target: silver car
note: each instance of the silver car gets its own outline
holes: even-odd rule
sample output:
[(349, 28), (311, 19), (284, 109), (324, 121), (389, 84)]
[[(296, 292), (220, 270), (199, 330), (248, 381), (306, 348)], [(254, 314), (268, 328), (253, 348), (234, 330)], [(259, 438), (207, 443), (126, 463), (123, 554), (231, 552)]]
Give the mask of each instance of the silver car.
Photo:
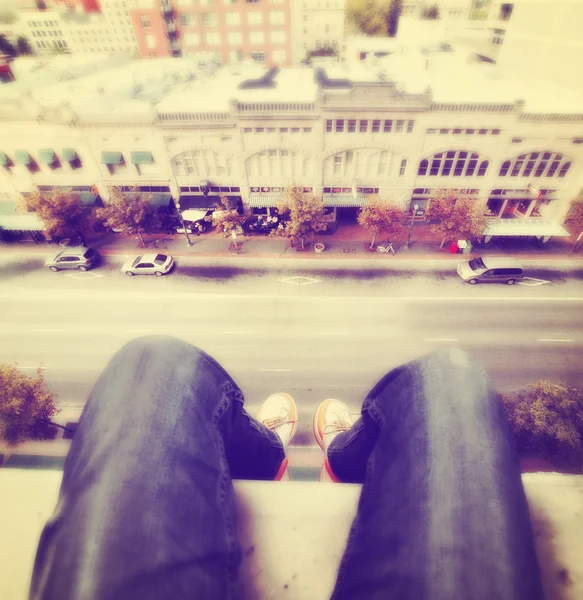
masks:
[(174, 260), (172, 256), (161, 254), (146, 254), (132, 258), (125, 262), (121, 270), (128, 276), (141, 275), (152, 275), (161, 276), (169, 273), (174, 265)]
[(458, 274), (463, 281), (473, 285), (480, 283), (505, 283), (511, 286), (524, 277), (524, 271), (521, 265), (515, 259), (508, 257), (488, 257), (476, 257), (466, 262), (459, 263), (457, 269)]
[(44, 266), (48, 266), (50, 270), (56, 272), (60, 270), (70, 269), (74, 269), (82, 271), (86, 271), (92, 268), (97, 261), (99, 255), (94, 249), (81, 246), (77, 247), (69, 247), (62, 250), (53, 258), (46, 261)]

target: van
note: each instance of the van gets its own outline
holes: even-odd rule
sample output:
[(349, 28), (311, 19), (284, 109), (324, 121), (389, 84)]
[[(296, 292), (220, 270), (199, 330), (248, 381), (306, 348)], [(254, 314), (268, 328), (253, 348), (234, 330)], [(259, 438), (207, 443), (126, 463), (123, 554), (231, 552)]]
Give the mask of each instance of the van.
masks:
[(524, 277), (524, 272), (522, 267), (515, 259), (507, 257), (475, 257), (468, 261), (458, 264), (457, 273), (463, 281), (473, 285), (480, 283), (504, 283), (512, 285)]

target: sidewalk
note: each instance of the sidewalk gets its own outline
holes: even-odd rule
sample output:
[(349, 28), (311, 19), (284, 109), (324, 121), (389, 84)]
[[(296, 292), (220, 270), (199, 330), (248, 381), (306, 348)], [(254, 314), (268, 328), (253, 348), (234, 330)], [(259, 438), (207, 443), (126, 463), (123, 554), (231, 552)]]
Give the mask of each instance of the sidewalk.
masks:
[[(418, 225), (413, 228), (410, 249), (405, 249), (406, 239), (395, 242), (396, 256), (368, 251), (371, 239), (370, 233), (355, 225), (341, 225), (335, 234), (316, 236), (303, 252), (290, 247), (289, 241), (283, 238), (264, 236), (239, 236), (239, 251), (229, 250), (231, 240), (214, 231), (200, 236), (190, 236), (194, 246), (188, 248), (184, 234), (145, 234), (146, 247), (142, 247), (137, 236), (124, 236), (120, 234), (95, 234), (87, 236), (88, 243), (97, 249), (102, 255), (119, 256), (135, 255), (146, 252), (161, 252), (171, 254), (176, 257), (209, 258), (221, 258), (242, 256), (251, 259), (285, 259), (323, 261), (334, 259), (377, 261), (458, 261), (468, 255), (451, 254), (447, 246), (439, 250), (440, 239), (429, 231), (428, 225)], [(509, 255), (524, 261), (583, 261), (583, 257), (579, 257), (574, 253), (568, 255), (574, 238), (555, 238), (543, 246), (536, 246), (530, 238), (503, 240), (486, 247), (476, 246), (471, 251), (471, 255)], [(58, 252), (58, 247), (52, 244), (40, 245), (27, 244), (5, 244), (0, 251), (15, 254), (50, 256)], [(312, 249), (316, 241), (325, 244), (325, 251), (319, 254)], [(378, 243), (386, 241), (382, 237)]]

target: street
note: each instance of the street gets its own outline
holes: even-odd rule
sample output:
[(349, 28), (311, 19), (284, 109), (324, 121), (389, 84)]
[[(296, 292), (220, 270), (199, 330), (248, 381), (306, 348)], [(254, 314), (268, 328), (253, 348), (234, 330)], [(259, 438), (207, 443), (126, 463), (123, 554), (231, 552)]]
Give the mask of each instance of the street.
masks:
[(0, 258), (0, 363), (16, 361), (21, 369), (31, 373), (42, 365), (50, 389), (58, 394), (61, 407), (82, 406), (99, 373), (118, 348), (138, 335), (169, 334), (201, 347), (221, 363), (241, 387), (252, 412), (270, 392), (287, 391), (297, 400), (301, 420), (296, 443), (311, 445), (311, 416), (316, 405), (328, 396), (345, 400), (356, 413), (369, 388), (390, 368), (437, 348), (455, 346), (474, 354), (482, 361), (499, 391), (514, 388), (541, 379), (561, 380), (583, 388), (583, 270), (574, 268), (571, 272), (549, 267), (527, 269), (526, 285), (466, 285), (455, 276), (455, 263), (408, 268), (409, 263), (381, 263), (370, 268), (357, 265), (328, 269), (321, 263), (291, 267), (214, 266), (194, 259), (178, 259), (176, 271), (167, 277), (128, 277), (118, 271), (123, 258), (110, 258), (92, 272), (48, 272), (41, 259), (2, 254)]

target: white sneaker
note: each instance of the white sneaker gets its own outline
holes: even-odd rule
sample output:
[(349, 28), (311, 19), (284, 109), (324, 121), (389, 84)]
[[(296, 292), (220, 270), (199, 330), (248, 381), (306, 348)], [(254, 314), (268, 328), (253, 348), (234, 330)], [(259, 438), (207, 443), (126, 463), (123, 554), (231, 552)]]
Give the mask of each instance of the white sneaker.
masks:
[(256, 413), (256, 419), (260, 422), (268, 429), (274, 431), (278, 434), (284, 446), (287, 447), (295, 435), (297, 427), (297, 410), (295, 402), (289, 394), (285, 393), (277, 393), (269, 396)]
[(335, 399), (327, 399), (322, 402), (315, 411), (313, 423), (313, 428), (314, 436), (317, 442), (327, 455), (327, 450), (331, 443), (338, 434), (351, 428), (354, 423), (353, 417), (345, 403)]

